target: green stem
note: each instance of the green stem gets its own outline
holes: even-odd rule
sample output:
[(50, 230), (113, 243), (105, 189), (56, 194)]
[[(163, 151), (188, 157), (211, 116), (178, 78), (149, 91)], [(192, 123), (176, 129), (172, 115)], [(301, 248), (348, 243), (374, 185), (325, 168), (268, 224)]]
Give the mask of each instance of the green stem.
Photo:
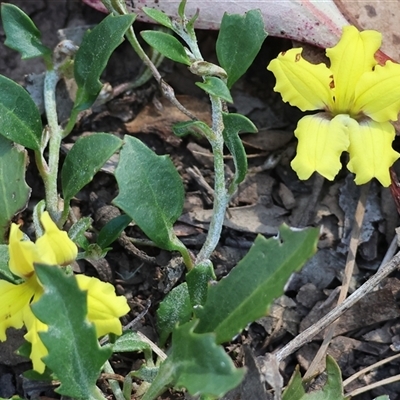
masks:
[[(94, 386), (91, 390), (91, 391), (88, 397), (89, 397), (89, 400), (106, 400), (106, 399), (102, 394), (100, 390), (97, 386)], [(123, 400), (125, 400), (124, 398)]]
[[(116, 400), (126, 400), (117, 380), (109, 379), (108, 381), (111, 389), (114, 395)], [(103, 370), (105, 373), (114, 374), (114, 371), (109, 361), (106, 361), (106, 362), (103, 367)]]
[(62, 138), (64, 138), (69, 135), (70, 131), (71, 132), (75, 125), (79, 112), (79, 111), (74, 108), (73, 108), (67, 124), (62, 133)]
[(214, 181), (214, 200), (213, 211), (207, 237), (205, 242), (196, 259), (196, 265), (208, 260), (215, 249), (219, 241), (225, 216), (227, 206), (228, 206), (230, 196), (227, 193), (225, 182), (225, 177), (223, 151), (224, 142), (222, 133), (224, 128), (222, 116), (222, 104), (220, 99), (215, 96), (210, 96), (212, 108), (212, 118), (213, 122), (212, 129), (215, 135), (215, 138), (208, 138), (212, 147), (214, 158), (214, 170), (215, 176)]
[(54, 70), (46, 71), (44, 85), (44, 101), (50, 136), (49, 141), (49, 148), (48, 169), (47, 173), (43, 178), (45, 187), (46, 207), (54, 221), (57, 223), (59, 221), (60, 215), (58, 204), (59, 200), (57, 187), (57, 183), (60, 149), (62, 137), (62, 131), (58, 123), (56, 103), (56, 87), (59, 80), (59, 74)]

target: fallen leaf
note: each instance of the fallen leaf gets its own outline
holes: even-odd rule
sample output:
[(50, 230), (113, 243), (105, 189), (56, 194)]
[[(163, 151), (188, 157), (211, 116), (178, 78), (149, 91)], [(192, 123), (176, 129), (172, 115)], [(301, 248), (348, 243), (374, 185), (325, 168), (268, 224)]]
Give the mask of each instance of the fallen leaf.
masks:
[[(187, 116), (180, 111), (165, 98), (163, 96), (157, 105), (153, 102), (144, 107), (135, 119), (125, 124), (125, 127), (130, 135), (134, 135), (140, 133), (152, 133), (160, 135), (162, 139), (173, 145), (179, 145), (181, 139), (175, 136), (172, 132), (172, 126), (176, 123), (190, 120)], [(202, 101), (195, 97), (184, 95), (179, 95), (175, 97), (183, 106), (200, 120), (211, 125), (211, 116), (209, 104)]]

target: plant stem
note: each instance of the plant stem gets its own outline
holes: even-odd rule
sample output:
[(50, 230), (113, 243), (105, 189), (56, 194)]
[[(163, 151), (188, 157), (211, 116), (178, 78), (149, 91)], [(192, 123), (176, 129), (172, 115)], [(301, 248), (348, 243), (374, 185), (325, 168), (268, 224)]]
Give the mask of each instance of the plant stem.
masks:
[(225, 181), (225, 177), (223, 151), (224, 142), (222, 133), (224, 128), (222, 116), (222, 104), (219, 98), (211, 95), (210, 97), (212, 108), (212, 129), (215, 136), (212, 138), (207, 137), (212, 147), (214, 158), (214, 171), (215, 175), (214, 190), (214, 198), (213, 211), (207, 237), (205, 242), (196, 259), (196, 265), (208, 260), (215, 249), (219, 241), (225, 216), (226, 209), (229, 202), (230, 197), (227, 193)]
[(54, 221), (58, 223), (60, 216), (59, 208), (58, 204), (59, 200), (57, 186), (57, 182), (59, 162), (59, 156), (62, 137), (62, 131), (58, 123), (56, 103), (56, 87), (59, 80), (59, 76), (56, 70), (49, 70), (51, 71), (46, 71), (44, 83), (44, 100), (46, 115), (48, 123), (49, 135), (49, 153), (47, 174), (42, 176), (45, 187), (46, 207)]
[[(117, 380), (109, 379), (108, 381), (111, 389), (114, 395), (116, 400), (126, 400)], [(106, 362), (103, 367), (103, 371), (107, 373), (114, 374), (114, 371), (109, 361), (106, 361)]]
[[(102, 394), (97, 386), (94, 386), (91, 391), (91, 392), (88, 397), (89, 397), (89, 400), (106, 400), (106, 399)], [(124, 400), (126, 399), (121, 399)]]

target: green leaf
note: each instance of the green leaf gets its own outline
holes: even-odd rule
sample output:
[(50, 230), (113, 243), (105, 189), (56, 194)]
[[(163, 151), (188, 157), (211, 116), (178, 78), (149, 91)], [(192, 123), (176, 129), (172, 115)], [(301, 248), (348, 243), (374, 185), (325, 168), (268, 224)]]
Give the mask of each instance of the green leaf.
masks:
[(132, 352), (142, 352), (146, 354), (146, 359), (151, 357), (152, 351), (151, 347), (149, 343), (142, 340), (140, 336), (136, 332), (130, 331), (125, 331), (122, 336), (118, 337), (116, 341), (113, 345), (113, 353)]
[(9, 256), (8, 245), (2, 244), (0, 244), (0, 279), (8, 281), (8, 282), (16, 284), (21, 282), (22, 280), (21, 278), (14, 275), (11, 272), (8, 265), (9, 261)]
[(163, 301), (161, 302), (157, 311), (157, 329), (159, 333), (159, 342), (160, 346), (163, 346), (177, 324), (182, 324), (189, 321), (192, 315), (192, 307), (189, 296), (188, 287), (186, 283), (184, 282), (170, 291)]
[(104, 249), (116, 240), (120, 235), (125, 228), (132, 222), (132, 218), (127, 215), (120, 215), (108, 222), (100, 231), (97, 239), (97, 243), (100, 247)]
[(224, 130), (223, 133), (224, 141), (230, 152), (232, 154), (235, 166), (235, 176), (234, 183), (238, 184), (244, 180), (246, 176), (248, 166), (246, 153), (242, 142), (239, 136), (239, 132), (253, 133), (257, 132), (256, 126), (246, 117), (240, 114), (229, 113), (231, 114), (223, 113)]
[(10, 140), (20, 144), (25, 147), (35, 150), (40, 150), (42, 131), (42, 124), (40, 114), (34, 102), (24, 88), (13, 81), (1, 75), (0, 76), (0, 134)]
[(92, 218), (88, 217), (82, 217), (75, 223), (72, 226), (68, 232), (68, 235), (72, 241), (74, 241), (77, 245), (85, 250), (87, 250), (90, 244), (88, 240), (85, 235), (86, 232), (90, 227), (93, 221)]
[(197, 265), (187, 273), (186, 277), (192, 308), (200, 305), (202, 306), (206, 301), (210, 282), (216, 279), (213, 266), (209, 260), (205, 262)]
[(185, 18), (185, 9), (187, 1), (188, 0), (182, 0), (179, 5), (178, 8), (178, 15), (183, 21)]
[[(215, 336), (211, 333), (199, 334), (192, 332), (197, 321), (192, 321), (176, 328), (172, 337), (172, 344), (169, 356), (165, 362), (161, 365), (159, 373), (153, 383), (154, 387), (160, 386), (169, 383), (178, 388), (186, 388), (190, 395), (202, 395), (220, 397), (238, 385), (244, 377), (245, 369), (236, 369), (232, 361), (226, 353), (222, 346), (218, 346), (215, 342)], [(146, 395), (142, 400), (147, 400)]]
[(201, 121), (184, 121), (174, 124), (172, 127), (173, 132), (176, 136), (181, 137), (191, 134), (197, 137), (201, 137), (203, 136), (207, 138), (214, 138), (215, 135), (211, 128), (205, 123)]
[(282, 400), (346, 400), (343, 394), (343, 386), (340, 368), (332, 357), (328, 355), (326, 359), (326, 365), (327, 381), (321, 389), (310, 393), (306, 393), (303, 386), (300, 372), (299, 372), (297, 368), (282, 396)]
[(6, 37), (4, 44), (14, 50), (18, 51), (21, 55), (22, 59), (27, 59), (42, 56), (48, 60), (46, 61), (51, 61), (51, 50), (42, 44), (41, 38), (41, 34), (29, 16), (16, 6), (11, 4), (3, 3), (1, 6), (1, 16)]
[(89, 108), (93, 104), (102, 88), (102, 85), (99, 79), (113, 51), (122, 43), (124, 35), (127, 30), (132, 24), (135, 18), (134, 14), (114, 16), (110, 14), (91, 31), (88, 31), (84, 36), (81, 44), (75, 56), (74, 69), (74, 74), (78, 87), (74, 108), (80, 111)]
[(170, 59), (176, 62), (182, 63), (190, 66), (190, 60), (186, 52), (184, 47), (176, 38), (169, 34), (160, 31), (156, 31), (144, 30), (146, 31), (141, 31), (141, 35), (146, 42), (161, 54)]
[(0, 243), (5, 243), (5, 235), (8, 230), (11, 219), (17, 213), (25, 208), (29, 199), (31, 190), (25, 181), (25, 174), (27, 162), (27, 155), (25, 149), (20, 150), (11, 142), (2, 136), (0, 136), (0, 221)]
[(169, 157), (157, 155), (138, 139), (125, 135), (125, 143), (120, 153), (120, 160), (115, 172), (120, 194), (113, 200), (114, 204), (120, 208), (135, 221), (135, 222), (156, 245), (167, 250), (176, 250), (181, 251), (182, 244), (175, 235), (173, 231), (173, 224), (182, 213), (184, 198), (184, 188), (180, 177)]
[(111, 348), (100, 347), (98, 343), (95, 326), (87, 321), (87, 294), (79, 289), (74, 275), (67, 276), (59, 267), (35, 264), (35, 270), (44, 288), (44, 293), (38, 302), (32, 305), (32, 310), (37, 317), (48, 326), (48, 331), (38, 333), (49, 353), (43, 360), (48, 367), (56, 374), (61, 383), (56, 392), (66, 396), (84, 400), (91, 399), (90, 394), (96, 391), (96, 383), (103, 365), (111, 355)]
[(248, 253), (230, 273), (217, 284), (210, 287), (205, 305), (194, 310), (200, 320), (195, 332), (214, 332), (216, 336), (216, 342), (221, 343), (229, 341), (249, 323), (267, 314), (269, 307), (274, 299), (283, 294), (285, 285), (291, 274), (302, 266), (306, 260), (314, 254), (319, 233), (319, 229), (307, 229), (300, 231), (293, 231), (284, 224), (280, 229), (278, 237), (267, 239), (259, 235)]
[(69, 202), (84, 186), (92, 180), (94, 176), (111, 156), (122, 146), (123, 142), (117, 137), (111, 134), (105, 133), (96, 133), (89, 136), (79, 138), (68, 153), (64, 162), (61, 172), (61, 177), (63, 194), (65, 202)]
[(142, 11), (148, 16), (161, 25), (162, 25), (168, 28), (172, 29), (172, 23), (170, 18), (163, 12), (159, 10), (151, 8), (146, 7), (142, 7)]
[(226, 101), (226, 102), (233, 103), (233, 99), (232, 98), (229, 90), (226, 84), (220, 79), (216, 77), (206, 77), (203, 82), (196, 82), (195, 84), (205, 91), (207, 93), (211, 95), (216, 96)]
[(254, 60), (260, 49), (263, 42), (267, 36), (264, 27), (264, 21), (260, 10), (249, 10), (244, 16), (235, 14), (230, 15), (225, 13), (222, 19), (219, 33), (216, 45), (216, 50), (219, 63), (223, 69), (227, 72), (228, 76), (227, 86), (231, 88), (234, 83), (245, 73)]
[(132, 376), (137, 378), (146, 382), (153, 382), (157, 375), (159, 371), (159, 367), (154, 367), (148, 366), (144, 363), (137, 371), (133, 371), (130, 373)]

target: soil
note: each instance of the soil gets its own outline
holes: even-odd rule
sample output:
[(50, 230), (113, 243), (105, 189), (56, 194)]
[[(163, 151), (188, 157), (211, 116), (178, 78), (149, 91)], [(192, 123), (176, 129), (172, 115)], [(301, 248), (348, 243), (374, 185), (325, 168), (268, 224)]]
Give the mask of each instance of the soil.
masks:
[[(226, 275), (246, 253), (257, 235), (274, 236), (283, 221), (293, 227), (321, 226), (321, 233), (317, 254), (288, 282), (284, 296), (276, 300), (268, 315), (252, 324), (225, 347), (237, 365), (247, 365), (248, 371), (245, 382), (223, 398), (245, 400), (272, 399), (271, 387), (262, 381), (258, 367), (266, 355), (281, 348), (300, 332), (317, 321), (333, 307), (342, 279), (359, 192), (345, 167), (333, 183), (314, 176), (307, 182), (300, 181), (289, 165), (295, 153), (296, 143), (293, 132), (303, 113), (282, 102), (280, 95), (273, 92), (274, 78), (265, 66), (281, 51), (292, 47), (290, 40), (267, 38), (254, 63), (233, 90), (234, 104), (230, 109), (248, 116), (259, 129), (259, 134), (242, 136), (249, 158), (250, 174), (232, 200), (220, 242), (212, 258), (218, 279)], [(186, 192), (185, 212), (174, 228), (178, 236), (196, 254), (205, 239), (212, 201), (210, 189), (213, 185), (212, 158), (206, 142), (192, 138), (176, 138), (171, 131), (171, 125), (183, 118), (161, 95), (156, 83), (151, 80), (142, 87), (122, 93), (106, 104), (85, 115), (65, 142), (65, 149), (81, 135), (95, 131), (110, 132), (122, 138), (125, 134), (136, 135), (158, 154), (169, 154), (182, 177)], [(77, 272), (84, 273), (115, 284), (117, 293), (127, 296), (132, 311), (122, 321), (126, 324), (139, 316), (135, 327), (156, 343), (155, 312), (159, 303), (174, 285), (183, 280), (182, 270), (170, 267), (177, 256), (166, 251), (139, 244), (145, 237), (137, 227), (128, 227), (104, 260), (97, 262), (79, 262), (74, 267)], [(338, 363), (345, 379), (359, 370), (398, 353), (400, 336), (400, 277), (397, 271), (341, 318), (328, 351)], [(366, 214), (350, 290), (353, 291), (377, 271), (394, 237), (400, 219), (390, 190), (372, 181), (368, 196)], [(42, 33), (44, 43), (52, 48), (58, 43), (57, 29), (96, 24), (105, 16), (76, 0), (11, 1), (30, 15)], [(51, 385), (23, 378), (22, 373), (30, 368), (30, 364), (12, 352), (21, 344), (23, 332), (8, 330), (8, 342), (0, 343), (0, 397), (7, 398), (17, 394), (24, 398), (37, 399), (59, 399)], [(97, 230), (119, 212), (111, 203), (118, 193), (112, 164), (98, 175), (72, 202), (75, 216), (91, 216)], [(181, 102), (200, 118), (209, 122), (210, 112), (206, 98), (187, 69), (165, 60), (160, 68), (163, 77), (174, 89)], [(115, 51), (103, 76), (103, 81), (117, 87), (133, 80), (140, 71), (141, 63), (126, 42)], [(28, 83), (24, 75), (43, 72), (45, 66), (38, 60), (21, 60), (18, 54), (4, 46), (4, 34), (0, 29), (0, 73), (22, 84)], [(306, 371), (324, 336), (320, 333), (309, 343), (283, 361), (279, 368), (286, 384), (298, 363), (302, 373)], [(396, 359), (366, 374), (346, 387), (346, 392), (398, 374), (400, 360)], [(32, 159), (28, 168), (27, 181), (32, 190), (32, 197), (27, 209), (16, 217), (29, 227), (34, 205), (43, 198), (43, 189)], [(215, 51), (216, 31), (198, 31), (198, 38), (204, 58), (212, 62), (216, 60)], [(370, 400), (387, 393), (391, 400), (400, 399), (400, 383), (392, 383), (356, 396), (355, 400)], [(140, 356), (114, 357), (113, 364), (117, 373), (123, 375), (140, 365)], [(161, 399), (191, 398), (183, 392), (167, 392)], [(106, 379), (98, 383), (105, 394), (110, 394)], [(321, 57), (321, 50), (309, 48), (311, 58)], [(149, 29), (149, 25), (137, 23), (136, 30)], [(232, 170), (231, 160), (227, 159), (227, 172)], [(128, 238), (137, 239), (134, 247)], [(400, 150), (397, 140), (393, 148)]]

